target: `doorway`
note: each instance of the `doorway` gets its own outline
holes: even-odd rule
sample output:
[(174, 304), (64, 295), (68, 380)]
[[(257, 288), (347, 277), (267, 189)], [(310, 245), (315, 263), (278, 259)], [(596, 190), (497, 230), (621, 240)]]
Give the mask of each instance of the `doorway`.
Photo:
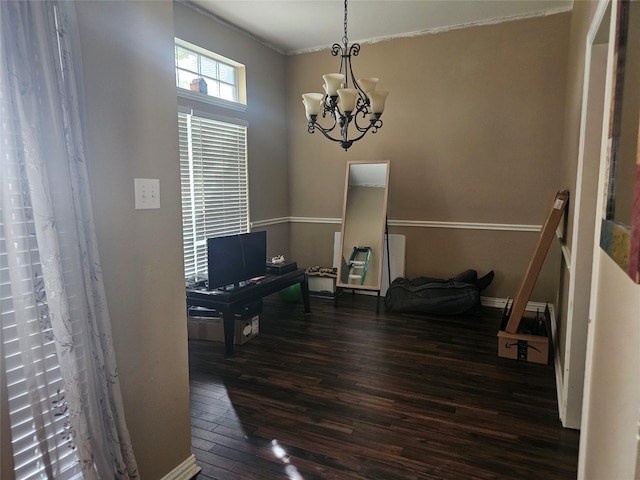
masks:
[(577, 171), (575, 192), (573, 196), (574, 210), (571, 244), (572, 257), (568, 266), (568, 306), (567, 310), (562, 389), (559, 396), (560, 419), (566, 428), (581, 428), (582, 405), (590, 305), (592, 272), (594, 249), (597, 245), (595, 234), (598, 211), (598, 181), (602, 146), (607, 64), (611, 12), (610, 1), (596, 13), (587, 38), (587, 49), (585, 57), (585, 69)]

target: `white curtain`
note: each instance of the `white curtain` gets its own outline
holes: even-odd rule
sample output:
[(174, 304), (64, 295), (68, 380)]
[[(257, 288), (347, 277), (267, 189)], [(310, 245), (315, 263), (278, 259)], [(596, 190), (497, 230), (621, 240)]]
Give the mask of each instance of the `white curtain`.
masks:
[[(77, 25), (73, 1), (14, 1), (0, 0), (1, 39), (0, 68), (2, 74), (0, 89), (2, 131), (1, 188), (0, 206), (6, 246), (12, 299), (23, 362), (30, 386), (30, 402), (34, 423), (46, 429), (49, 406), (38, 403), (51, 401), (39, 394), (36, 383), (46, 380), (46, 375), (39, 375), (37, 353), (45, 334), (53, 337), (64, 388), (58, 413), (68, 416), (68, 439), (77, 453), (83, 478), (138, 478), (137, 467), (125, 420), (111, 334), (111, 329), (97, 249), (84, 144), (84, 111)], [(40, 267), (25, 252), (31, 251), (27, 243), (36, 241)], [(40, 431), (38, 437), (46, 464), (48, 433)], [(35, 328), (27, 317), (35, 310), (39, 318)], [(56, 478), (56, 472), (49, 468), (44, 478)]]

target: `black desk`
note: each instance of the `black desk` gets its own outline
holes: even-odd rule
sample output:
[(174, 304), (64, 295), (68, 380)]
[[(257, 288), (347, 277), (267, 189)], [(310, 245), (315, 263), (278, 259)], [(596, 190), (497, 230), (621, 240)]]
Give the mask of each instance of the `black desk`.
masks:
[(199, 306), (214, 309), (222, 313), (224, 326), (225, 348), (225, 357), (234, 357), (234, 333), (235, 324), (234, 313), (239, 312), (243, 306), (259, 300), (266, 296), (277, 292), (289, 286), (299, 283), (301, 287), (305, 315), (310, 313), (309, 291), (305, 269), (298, 269), (294, 271), (279, 275), (268, 275), (262, 280), (252, 285), (230, 290), (215, 290), (211, 291), (199, 289), (186, 289), (187, 306)]

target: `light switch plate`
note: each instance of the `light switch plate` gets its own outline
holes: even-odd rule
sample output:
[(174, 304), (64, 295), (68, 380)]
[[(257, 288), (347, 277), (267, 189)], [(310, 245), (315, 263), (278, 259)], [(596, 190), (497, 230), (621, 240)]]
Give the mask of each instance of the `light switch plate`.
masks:
[(160, 209), (159, 179), (147, 179), (135, 178), (134, 181), (135, 203), (135, 209)]

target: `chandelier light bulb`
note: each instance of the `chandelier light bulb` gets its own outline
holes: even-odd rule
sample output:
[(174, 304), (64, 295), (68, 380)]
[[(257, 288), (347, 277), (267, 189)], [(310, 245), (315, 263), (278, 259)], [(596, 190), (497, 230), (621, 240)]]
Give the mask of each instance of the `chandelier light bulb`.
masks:
[(326, 91), (329, 96), (337, 96), (337, 91), (343, 87), (344, 78), (344, 74), (335, 73), (330, 74), (326, 74), (322, 76), (325, 82), (324, 86)]
[(371, 110), (373, 113), (380, 114), (384, 111), (385, 106), (385, 102), (388, 95), (388, 91), (373, 91), (368, 94), (370, 101), (371, 106)]
[(355, 110), (358, 95), (358, 91), (352, 88), (342, 89), (338, 89), (337, 93), (339, 97), (339, 106), (342, 112), (352, 112)]
[(318, 93), (307, 93), (302, 95), (303, 101), (304, 106), (305, 104), (306, 115), (308, 120), (311, 120), (312, 116), (316, 116), (321, 113), (322, 107), (322, 102), (325, 95)]
[(368, 94), (376, 89), (376, 85), (379, 79), (377, 78), (368, 78), (364, 79), (359, 79), (358, 82), (359, 86), (361, 87), (363, 92), (368, 95)]

